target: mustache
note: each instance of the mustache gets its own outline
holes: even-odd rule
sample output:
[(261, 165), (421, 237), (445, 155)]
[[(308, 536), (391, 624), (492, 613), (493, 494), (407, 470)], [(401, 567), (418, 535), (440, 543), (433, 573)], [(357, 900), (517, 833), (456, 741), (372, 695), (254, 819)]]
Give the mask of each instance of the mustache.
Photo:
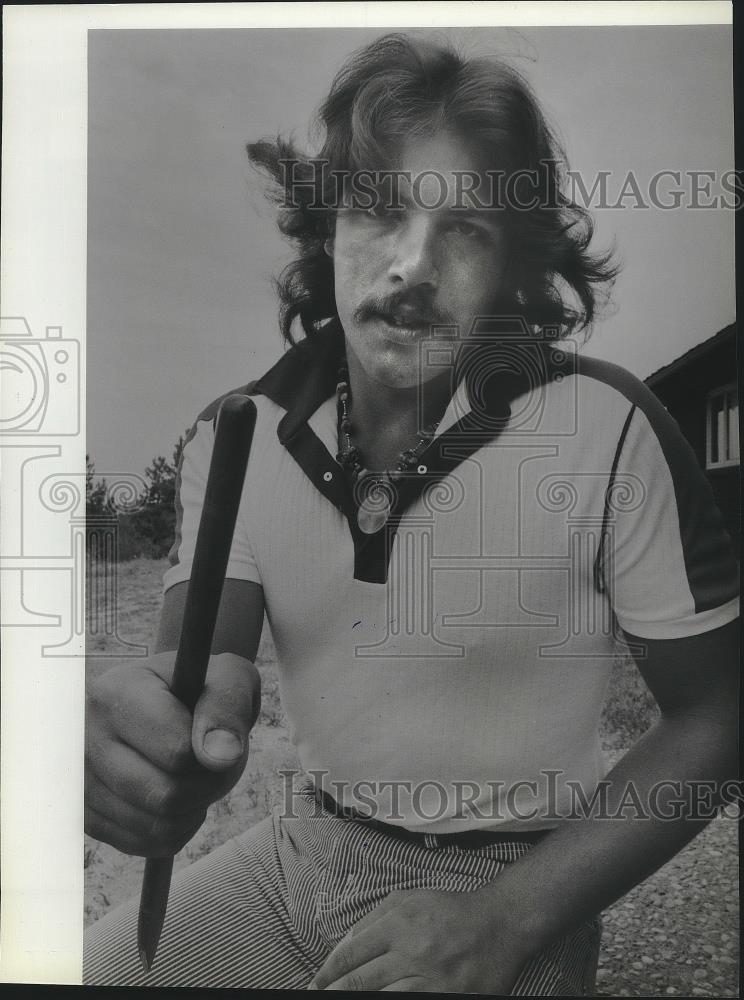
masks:
[(435, 307), (429, 295), (408, 291), (368, 297), (354, 311), (353, 317), (356, 322), (363, 322), (379, 316), (394, 316), (405, 321), (411, 321), (414, 326), (448, 325), (453, 327), (456, 322), (454, 316), (447, 309)]

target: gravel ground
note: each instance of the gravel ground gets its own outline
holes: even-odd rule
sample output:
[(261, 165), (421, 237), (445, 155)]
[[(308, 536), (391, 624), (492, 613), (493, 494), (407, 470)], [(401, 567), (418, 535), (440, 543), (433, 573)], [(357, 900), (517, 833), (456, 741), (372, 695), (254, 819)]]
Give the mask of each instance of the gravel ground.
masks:
[(738, 862), (738, 829), (735, 820), (721, 817), (712, 822), (683, 851), (603, 914), (604, 929), (597, 979), (597, 996), (665, 997), (671, 996), (738, 997), (739, 933)]

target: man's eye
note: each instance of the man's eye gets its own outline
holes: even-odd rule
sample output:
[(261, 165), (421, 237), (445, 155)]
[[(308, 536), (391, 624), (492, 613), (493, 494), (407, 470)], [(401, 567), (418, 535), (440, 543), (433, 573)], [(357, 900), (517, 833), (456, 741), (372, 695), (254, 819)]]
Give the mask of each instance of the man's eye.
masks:
[(365, 214), (372, 218), (383, 220), (397, 221), (402, 218), (403, 210), (399, 208), (393, 208), (380, 202), (366, 210)]
[(484, 230), (479, 226), (464, 219), (454, 219), (450, 224), (450, 230), (455, 233), (466, 237), (476, 237), (485, 236)]

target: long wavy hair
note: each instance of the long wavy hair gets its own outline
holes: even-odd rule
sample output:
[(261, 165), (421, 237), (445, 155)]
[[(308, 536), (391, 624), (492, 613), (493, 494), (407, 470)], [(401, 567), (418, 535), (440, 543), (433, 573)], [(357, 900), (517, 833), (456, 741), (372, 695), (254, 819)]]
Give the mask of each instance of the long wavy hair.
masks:
[[(590, 250), (595, 225), (589, 213), (565, 193), (566, 158), (528, 83), (513, 67), (494, 59), (464, 59), (453, 48), (395, 33), (382, 36), (352, 55), (336, 76), (317, 116), (325, 140), (317, 157), (309, 157), (284, 138), (259, 140), (246, 146), (251, 163), (269, 175), (277, 207), (279, 230), (296, 244), (298, 254), (275, 281), (280, 301), (280, 328), (285, 341), (294, 344), (293, 327), (298, 319), (308, 338), (336, 314), (333, 266), (324, 246), (333, 233), (338, 196), (338, 177), (393, 165), (404, 141), (445, 129), (463, 138), (489, 170), (522, 176), (525, 185), (530, 171), (529, 190), (516, 184), (513, 197), (504, 203), (509, 253), (510, 290), (500, 305), (502, 312), (521, 315), (531, 328), (554, 328), (556, 339), (582, 330), (587, 336), (599, 306), (606, 300), (617, 272), (611, 251), (599, 254)], [(535, 208), (520, 208), (531, 201)]]

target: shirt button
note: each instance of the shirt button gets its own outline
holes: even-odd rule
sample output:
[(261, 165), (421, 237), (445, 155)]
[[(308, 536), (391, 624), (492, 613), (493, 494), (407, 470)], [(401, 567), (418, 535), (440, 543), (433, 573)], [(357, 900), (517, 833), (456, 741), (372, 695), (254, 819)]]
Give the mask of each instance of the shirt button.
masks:
[(329, 482), (331, 481), (333, 477), (333, 473), (331, 471), (327, 471), (323, 474), (323, 478), (325, 482)]

